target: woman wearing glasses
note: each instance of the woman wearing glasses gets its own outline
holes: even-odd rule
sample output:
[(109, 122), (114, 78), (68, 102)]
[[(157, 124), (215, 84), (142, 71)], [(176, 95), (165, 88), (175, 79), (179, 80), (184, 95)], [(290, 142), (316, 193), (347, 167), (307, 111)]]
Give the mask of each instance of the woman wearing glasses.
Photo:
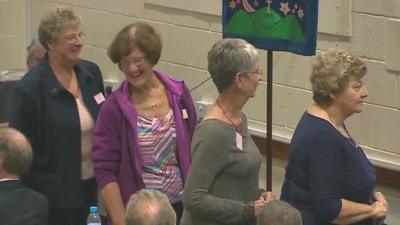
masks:
[(49, 218), (49, 225), (85, 225), (89, 206), (97, 203), (97, 189), (95, 181), (91, 156), (92, 152), (92, 139), (95, 121), (103, 99), (103, 84), (101, 72), (96, 64), (81, 59), (81, 53), (83, 45), (83, 34), (80, 29), (80, 20), (71, 9), (61, 8), (48, 13), (41, 21), (39, 27), (39, 38), (42, 45), (47, 51), (44, 59), (34, 68), (25, 75), (16, 91), (16, 100), (15, 109), (11, 119), (11, 125), (24, 133), (31, 142), (34, 154), (33, 165), (25, 180), (28, 186), (47, 196), (50, 205)]
[(254, 96), (261, 77), (258, 52), (252, 45), (241, 39), (223, 39), (214, 44), (208, 54), (208, 70), (219, 93), (216, 102), (210, 109), (197, 127), (193, 137), (192, 148), (193, 159), (192, 164), (185, 187), (183, 199), (185, 210), (181, 223), (195, 225), (215, 225), (220, 224), (255, 225), (257, 216), (266, 202), (273, 199), (271, 193), (267, 193), (267, 199), (263, 199), (259, 194), (259, 172), (261, 161), (261, 155), (250, 135), (247, 125), (247, 119), (242, 110), (247, 101)]
[(376, 181), (374, 168), (359, 145), (350, 135), (344, 123), (346, 119), (356, 113), (360, 113), (365, 99), (368, 94), (364, 81), (367, 70), (365, 63), (358, 57), (353, 56), (341, 49), (331, 49), (320, 54), (313, 60), (311, 79), (314, 103), (304, 113), (295, 130), (290, 146), (289, 160), (287, 165), (285, 179), (281, 193), (281, 198), (300, 210), (305, 225), (351, 224), (356, 225), (365, 225), (380, 224), (385, 218), (388, 211), (388, 205), (382, 193), (374, 191)]
[(111, 60), (118, 65), (125, 78), (120, 87), (109, 96), (103, 106), (96, 123), (93, 158), (95, 166), (95, 175), (112, 224), (117, 225), (125, 224), (124, 217), (125, 207), (131, 195), (141, 189), (146, 188), (160, 191), (167, 195), (177, 215), (177, 223), (178, 225), (183, 210), (181, 198), (183, 188), (191, 161), (190, 144), (192, 136), (197, 120), (194, 105), (188, 89), (183, 81), (175, 80), (165, 73), (153, 69), (160, 59), (162, 44), (160, 36), (150, 25), (144, 23), (135, 23), (127, 26), (120, 31), (112, 42), (108, 50), (108, 54)]

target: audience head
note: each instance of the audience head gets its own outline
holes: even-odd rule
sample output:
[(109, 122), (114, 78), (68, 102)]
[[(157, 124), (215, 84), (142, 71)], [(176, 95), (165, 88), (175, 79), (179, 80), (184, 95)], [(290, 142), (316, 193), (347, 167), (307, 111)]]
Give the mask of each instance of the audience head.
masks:
[(350, 55), (349, 53), (341, 49), (329, 49), (329, 50), (319, 53), (312, 62), (312, 68), (311, 81), (314, 101), (319, 105), (324, 106), (329, 106), (332, 101), (330, 94), (341, 94), (347, 88), (350, 81), (360, 80), (366, 75), (367, 69), (364, 61), (359, 57)]
[(157, 191), (146, 189), (142, 189), (131, 196), (126, 209), (126, 225), (176, 225), (176, 214), (169, 201), (165, 194)]
[(49, 51), (58, 46), (65, 51), (67, 47), (75, 46), (74, 53), (80, 54), (80, 48), (82, 47), (84, 34), (80, 30), (80, 25), (81, 21), (79, 17), (75, 15), (72, 9), (68, 8), (57, 8), (44, 16), (40, 22), (38, 31), (39, 37), (40, 42), (45, 49)]
[(150, 25), (146, 23), (141, 22), (137, 22), (126, 26), (121, 30), (113, 40), (108, 49), (108, 55), (113, 62), (119, 64), (120, 68), (125, 66), (121, 64), (121, 60), (131, 54), (136, 48), (140, 50), (146, 60), (153, 66), (157, 64), (159, 60), (161, 55), (162, 43), (160, 34)]
[(16, 130), (12, 128), (0, 128), (0, 174), (20, 177), (26, 174), (29, 170), (32, 163), (32, 150), (30, 145), (28, 141), (23, 134)]
[[(254, 74), (261, 74), (259, 67), (259, 56), (256, 48), (244, 40), (240, 39), (236, 39), (226, 38), (228, 39), (223, 39), (214, 44), (211, 49), (208, 53), (208, 70), (211, 76), (213, 81), (217, 88), (219, 93), (220, 93), (232, 86), (236, 77), (239, 73), (244, 76)], [(252, 71), (257, 70), (254, 72)]]
[(27, 59), (26, 63), (29, 70), (36, 66), (43, 58), (46, 52), (46, 51), (40, 43), (38, 38), (36, 37), (35, 37), (27, 48)]
[(275, 200), (268, 203), (261, 209), (261, 213), (258, 217), (257, 225), (302, 225), (302, 218), (300, 212), (289, 204), (283, 201), (279, 200)]

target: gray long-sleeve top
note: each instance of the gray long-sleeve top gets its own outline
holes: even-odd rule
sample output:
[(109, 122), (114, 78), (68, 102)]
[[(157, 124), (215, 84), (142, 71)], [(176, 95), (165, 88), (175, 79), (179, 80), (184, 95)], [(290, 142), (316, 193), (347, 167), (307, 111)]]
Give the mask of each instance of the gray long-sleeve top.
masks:
[(236, 147), (236, 131), (232, 125), (216, 119), (210, 119), (202, 122), (197, 126), (192, 143), (192, 164), (184, 190), (183, 202), (185, 209), (182, 224), (201, 225), (209, 225), (226, 224), (233, 225), (256, 224), (255, 218), (249, 204), (258, 198), (258, 177), (261, 160), (261, 156), (254, 142), (250, 136), (247, 129), (247, 122), (242, 123), (242, 130), (245, 135), (243, 138), (243, 151)]

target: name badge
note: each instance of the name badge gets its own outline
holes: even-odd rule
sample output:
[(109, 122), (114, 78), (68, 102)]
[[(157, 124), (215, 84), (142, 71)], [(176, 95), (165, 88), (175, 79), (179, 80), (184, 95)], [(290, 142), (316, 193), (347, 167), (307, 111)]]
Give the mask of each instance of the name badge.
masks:
[(182, 109), (182, 113), (183, 119), (188, 119), (188, 114), (186, 109)]
[(100, 104), (105, 101), (105, 99), (104, 95), (100, 92), (94, 96), (94, 98), (97, 104)]
[(241, 134), (237, 132), (236, 133), (236, 148), (237, 148), (241, 151), (243, 151), (243, 138)]

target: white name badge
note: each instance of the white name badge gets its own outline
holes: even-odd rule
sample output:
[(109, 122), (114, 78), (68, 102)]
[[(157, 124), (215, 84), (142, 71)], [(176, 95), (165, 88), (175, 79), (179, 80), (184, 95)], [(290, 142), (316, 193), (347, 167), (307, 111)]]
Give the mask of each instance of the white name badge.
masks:
[(104, 95), (100, 92), (94, 96), (94, 98), (97, 104), (100, 104), (105, 101), (105, 99)]
[(237, 132), (236, 133), (236, 146), (239, 150), (243, 151), (243, 138), (241, 134)]
[(188, 114), (186, 109), (182, 109), (182, 113), (183, 119), (188, 119)]

